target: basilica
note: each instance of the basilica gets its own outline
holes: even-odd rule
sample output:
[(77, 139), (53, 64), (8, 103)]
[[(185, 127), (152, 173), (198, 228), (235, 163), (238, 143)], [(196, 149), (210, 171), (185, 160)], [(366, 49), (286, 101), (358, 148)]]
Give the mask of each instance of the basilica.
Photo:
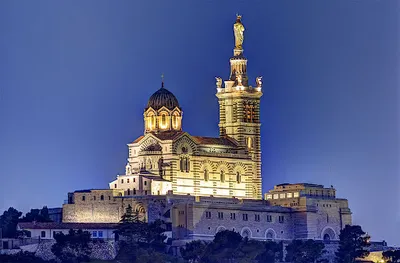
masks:
[(328, 241), (337, 241), (341, 228), (353, 222), (347, 199), (336, 198), (336, 190), (332, 187), (309, 183), (281, 184), (263, 194), (262, 185), (260, 102), (262, 95), (262, 77), (258, 77), (253, 81), (249, 80), (247, 72), (247, 60), (244, 54), (243, 45), (245, 28), (239, 15), (233, 25), (234, 39), (233, 54), (230, 60), (230, 73), (224, 81), (220, 77), (216, 77), (216, 95), (219, 105), (219, 137), (207, 137), (189, 134), (182, 129), (183, 113), (178, 100), (162, 81), (161, 86), (149, 99), (143, 112), (144, 122), (143, 134), (128, 144), (128, 155), (125, 172), (119, 175), (110, 183), (108, 189), (79, 190), (68, 194), (68, 201), (63, 206), (63, 224), (114, 224), (119, 222), (127, 207), (132, 207), (143, 221), (150, 222), (159, 218), (167, 222), (167, 234), (177, 247), (193, 239), (211, 240), (217, 232), (226, 229), (237, 231), (243, 236), (259, 240), (274, 240), (289, 241), (295, 239), (312, 239)]

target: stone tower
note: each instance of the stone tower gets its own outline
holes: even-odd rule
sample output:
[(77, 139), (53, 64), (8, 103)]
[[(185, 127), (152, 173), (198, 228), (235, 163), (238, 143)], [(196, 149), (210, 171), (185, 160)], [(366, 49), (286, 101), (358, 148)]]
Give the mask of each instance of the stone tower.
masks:
[(230, 76), (228, 80), (224, 81), (224, 88), (220, 77), (216, 77), (217, 92), (216, 96), (218, 97), (219, 105), (219, 121), (220, 137), (224, 137), (228, 136), (237, 140), (241, 146), (246, 147), (254, 163), (253, 168), (253, 175), (251, 184), (249, 184), (254, 197), (262, 199), (261, 156), (260, 131), (260, 99), (262, 95), (262, 84), (261, 77), (256, 78), (256, 87), (249, 86), (247, 71), (247, 59), (244, 57), (242, 44), (244, 39), (244, 27), (241, 21), (241, 16), (238, 15), (234, 28), (235, 44), (234, 53), (230, 60)]

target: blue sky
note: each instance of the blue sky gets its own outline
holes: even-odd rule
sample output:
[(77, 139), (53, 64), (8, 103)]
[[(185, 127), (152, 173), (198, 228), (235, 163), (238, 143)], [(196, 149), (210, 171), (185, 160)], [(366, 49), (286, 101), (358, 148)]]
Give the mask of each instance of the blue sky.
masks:
[(399, 5), (397, 1), (342, 0), (336, 1), (116, 1), (10, 1), (0, 1), (0, 203), (0, 211), (12, 206), (24, 211), (34, 207), (61, 205), (69, 192), (77, 189), (104, 188), (119, 173), (123, 173), (127, 155), (127, 144), (143, 133), (143, 110), (150, 95), (160, 87), (160, 75), (164, 71), (166, 88), (176, 95), (184, 111), (183, 129), (193, 135), (218, 136), (218, 104), (215, 95), (215, 76), (228, 77), (233, 45), (232, 27), (236, 13), (242, 14), (246, 29), (244, 46), (250, 80), (262, 74), (264, 87), (261, 109), (264, 192), (281, 182), (309, 182), (335, 186), (338, 196), (349, 199), (355, 224), (359, 224), (377, 240), (385, 239), (391, 244), (400, 245), (397, 235), (400, 231), (399, 160)]

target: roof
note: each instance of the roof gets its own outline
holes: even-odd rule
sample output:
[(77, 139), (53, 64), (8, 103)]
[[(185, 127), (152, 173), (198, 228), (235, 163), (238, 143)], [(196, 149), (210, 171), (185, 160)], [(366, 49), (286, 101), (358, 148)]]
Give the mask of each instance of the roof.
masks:
[(21, 222), (17, 225), (22, 229), (75, 229), (73, 230), (82, 229), (114, 229), (116, 228), (118, 224), (114, 223), (67, 223), (45, 222)]
[(220, 145), (236, 147), (237, 146), (237, 142), (233, 139), (229, 137), (217, 137), (219, 138), (212, 137), (194, 136), (192, 136), (192, 137), (196, 143), (206, 145)]
[(152, 95), (149, 99), (146, 109), (151, 108), (155, 110), (159, 110), (163, 107), (169, 108), (167, 109), (172, 110), (177, 107), (179, 108), (179, 103), (177, 99), (174, 95), (174, 94), (169, 91), (163, 87), (162, 87)]
[(158, 139), (163, 140), (173, 140), (175, 139), (184, 133), (183, 131), (167, 131), (163, 132), (155, 133), (153, 135), (157, 137)]

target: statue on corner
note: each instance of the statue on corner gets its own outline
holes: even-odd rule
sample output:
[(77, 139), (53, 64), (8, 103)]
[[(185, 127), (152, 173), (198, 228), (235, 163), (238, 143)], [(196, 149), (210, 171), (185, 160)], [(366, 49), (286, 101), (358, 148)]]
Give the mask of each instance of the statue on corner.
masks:
[(242, 23), (241, 22), (241, 15), (237, 15), (237, 19), (235, 24), (234, 25), (235, 46), (235, 49), (242, 49), (243, 42), (244, 38), (244, 31), (245, 29)]

